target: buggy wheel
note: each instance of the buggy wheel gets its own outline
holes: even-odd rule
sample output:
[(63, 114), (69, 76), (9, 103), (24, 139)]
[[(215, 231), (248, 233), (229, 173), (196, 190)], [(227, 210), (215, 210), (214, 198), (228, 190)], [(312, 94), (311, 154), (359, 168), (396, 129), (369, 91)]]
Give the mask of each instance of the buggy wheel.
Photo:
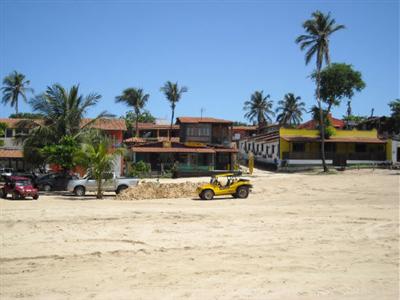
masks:
[(32, 199), (37, 200), (39, 197), (39, 195), (36, 195), (32, 197), (34, 198)]
[(241, 186), (237, 189), (236, 194), (238, 198), (247, 198), (249, 193), (249, 188), (245, 186)]
[(20, 199), (20, 195), (18, 193), (14, 192), (12, 194), (12, 198), (13, 200), (17, 200)]
[(1, 190), (0, 188), (0, 197), (6, 199), (7, 197), (7, 195), (3, 187)]
[(202, 193), (202, 197), (200, 197), (204, 200), (212, 200), (214, 196), (214, 192), (210, 189), (206, 189), (208, 190), (204, 190)]

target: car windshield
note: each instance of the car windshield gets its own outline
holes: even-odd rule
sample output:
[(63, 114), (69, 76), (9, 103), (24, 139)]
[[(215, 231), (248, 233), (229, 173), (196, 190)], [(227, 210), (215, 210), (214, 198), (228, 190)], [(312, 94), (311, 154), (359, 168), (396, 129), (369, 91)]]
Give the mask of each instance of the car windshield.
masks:
[(29, 180), (19, 180), (21, 181), (17, 181), (15, 182), (16, 186), (27, 186), (31, 184)]

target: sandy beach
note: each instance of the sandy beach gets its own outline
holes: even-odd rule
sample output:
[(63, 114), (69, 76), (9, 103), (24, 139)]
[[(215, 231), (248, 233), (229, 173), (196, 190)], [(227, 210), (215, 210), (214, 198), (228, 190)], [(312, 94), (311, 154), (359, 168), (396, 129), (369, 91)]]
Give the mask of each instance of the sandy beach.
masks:
[(202, 201), (192, 198), (121, 201), (110, 195), (103, 200), (96, 200), (92, 197), (78, 198), (71, 196), (43, 196), (37, 201), (13, 201), (1, 200), (0, 299), (26, 298), (31, 299), (364, 299), (399, 299), (399, 172), (386, 170), (355, 170), (331, 175), (305, 174), (277, 174), (259, 171), (253, 179), (255, 189), (248, 199), (223, 198), (211, 201)]

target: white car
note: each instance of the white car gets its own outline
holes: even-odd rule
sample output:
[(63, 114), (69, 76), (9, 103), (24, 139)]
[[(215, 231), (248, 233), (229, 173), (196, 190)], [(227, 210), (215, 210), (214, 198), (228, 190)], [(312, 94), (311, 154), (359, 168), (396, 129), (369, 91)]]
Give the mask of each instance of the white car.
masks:
[[(107, 173), (104, 177), (102, 184), (102, 191), (113, 191), (119, 194), (123, 190), (127, 189), (129, 187), (138, 185), (139, 180), (137, 178), (133, 178), (117, 177), (115, 173)], [(73, 193), (77, 196), (84, 196), (87, 191), (93, 192), (97, 191), (97, 184), (96, 180), (88, 175), (86, 175), (81, 179), (73, 179), (68, 182), (67, 190)]]
[(13, 169), (11, 168), (0, 168), (0, 175), (3, 176), (11, 176), (13, 171)]

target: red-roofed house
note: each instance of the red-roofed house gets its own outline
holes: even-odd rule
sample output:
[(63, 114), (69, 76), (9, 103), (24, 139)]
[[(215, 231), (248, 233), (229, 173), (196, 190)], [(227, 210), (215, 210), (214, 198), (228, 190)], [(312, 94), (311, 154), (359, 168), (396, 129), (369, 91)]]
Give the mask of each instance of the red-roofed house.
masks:
[[(337, 129), (344, 129), (345, 127), (345, 123), (343, 120), (332, 117), (332, 115), (330, 114), (328, 114), (328, 118), (331, 122), (333, 127), (334, 127)], [(310, 120), (300, 125), (296, 128), (303, 129), (316, 129), (318, 126), (317, 122), (314, 120)]]

